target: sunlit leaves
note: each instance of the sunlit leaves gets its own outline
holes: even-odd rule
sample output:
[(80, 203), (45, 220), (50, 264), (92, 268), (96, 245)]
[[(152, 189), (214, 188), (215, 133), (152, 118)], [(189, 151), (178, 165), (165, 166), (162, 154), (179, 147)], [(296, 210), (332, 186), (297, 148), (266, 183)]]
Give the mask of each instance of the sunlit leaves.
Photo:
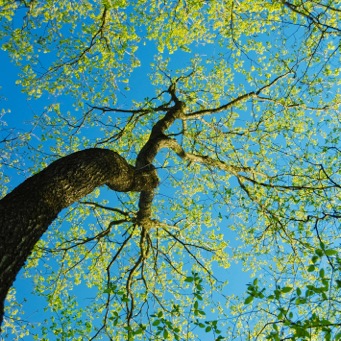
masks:
[[(193, 340), (203, 333), (213, 339), (303, 339), (310, 337), (341, 338), (332, 313), (338, 311), (339, 279), (340, 160), (339, 79), (339, 1), (157, 1), (141, 1), (105, 0), (72, 2), (66, 1), (1, 1), (2, 48), (22, 70), (17, 83), (32, 98), (44, 100), (44, 112), (34, 117), (33, 130), (38, 142), (29, 144), (30, 134), (20, 134), (21, 143), (3, 141), (2, 163), (14, 168), (21, 164), (20, 153), (30, 156), (29, 171), (37, 172), (54, 159), (76, 150), (93, 146), (114, 149), (134, 165), (137, 155), (148, 139), (153, 125), (163, 118), (171, 104), (169, 86), (176, 83), (176, 95), (186, 103), (186, 116), (176, 120), (165, 133), (194, 158), (200, 156), (202, 163), (184, 161), (170, 148), (161, 149), (154, 161), (161, 182), (154, 199), (152, 218), (155, 224), (148, 232), (148, 237), (141, 241), (142, 228), (133, 223), (138, 207), (138, 193), (117, 194), (100, 189), (87, 198), (87, 203), (76, 205), (63, 213), (38, 245), (26, 269), (35, 277), (36, 292), (46, 298), (48, 312), (53, 317), (43, 326), (42, 336), (78, 339), (84, 336), (117, 340)], [(256, 278), (247, 285), (241, 298), (230, 297), (226, 283), (240, 280), (227, 277), (227, 270), (235, 261)], [(12, 301), (13, 315), (17, 315), (19, 305)], [(85, 316), (92, 316), (83, 326), (80, 322)], [(79, 307), (84, 298), (89, 306)], [(125, 223), (109, 225), (123, 218)], [(128, 88), (134, 90), (129, 98)], [(139, 263), (140, 256), (148, 255)]]

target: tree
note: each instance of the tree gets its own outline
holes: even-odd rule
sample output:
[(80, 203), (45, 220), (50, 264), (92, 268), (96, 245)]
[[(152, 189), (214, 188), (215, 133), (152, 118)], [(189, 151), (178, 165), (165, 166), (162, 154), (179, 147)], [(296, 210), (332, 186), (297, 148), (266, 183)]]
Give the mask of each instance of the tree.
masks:
[[(52, 333), (60, 339), (194, 340), (205, 332), (215, 339), (282, 340), (340, 339), (339, 302), (340, 286), (339, 228), (340, 212), (339, 122), (340, 96), (340, 1), (175, 1), (139, 1), (134, 4), (114, 0), (72, 2), (2, 1), (2, 47), (21, 70), (19, 84), (33, 103), (42, 103), (46, 108), (32, 119), (32, 130), (25, 132), (3, 129), (1, 143), (4, 180), (21, 164), (34, 175), (4, 197), (0, 202), (3, 260), (1, 265), (13, 275), (1, 272), (2, 299), (30, 253), (25, 273), (34, 277), (35, 292), (46, 299), (46, 318), (39, 330), (15, 317), (19, 303), (10, 291), (2, 330), (4, 335), (29, 333), (43, 340)], [(242, 296), (229, 295), (227, 268), (235, 261), (241, 262), (252, 278)], [(91, 303), (85, 306), (79, 291), (87, 290)], [(115, 192), (95, 189), (105, 184)], [(26, 238), (32, 229), (33, 239)]]

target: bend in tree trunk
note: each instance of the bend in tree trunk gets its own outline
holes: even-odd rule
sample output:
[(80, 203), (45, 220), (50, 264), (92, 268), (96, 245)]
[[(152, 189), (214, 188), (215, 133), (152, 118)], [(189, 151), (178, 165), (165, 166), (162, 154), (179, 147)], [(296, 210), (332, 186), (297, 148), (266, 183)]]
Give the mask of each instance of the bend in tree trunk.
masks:
[(4, 302), (9, 289), (13, 283), (17, 274), (23, 266), (34, 246), (60, 211), (91, 192), (97, 187), (105, 185), (114, 190), (124, 192), (150, 190), (157, 186), (158, 182), (155, 170), (137, 170), (118, 154), (110, 150), (94, 148), (74, 153), (59, 159), (38, 173), (29, 178), (2, 199), (0, 201), (0, 326), (3, 318), (4, 308)]

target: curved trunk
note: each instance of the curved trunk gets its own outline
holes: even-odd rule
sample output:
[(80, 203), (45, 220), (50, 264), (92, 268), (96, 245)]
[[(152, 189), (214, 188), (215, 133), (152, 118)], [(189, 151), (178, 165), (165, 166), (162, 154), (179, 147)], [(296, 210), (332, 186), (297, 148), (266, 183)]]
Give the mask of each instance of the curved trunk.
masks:
[(155, 172), (140, 172), (130, 165), (118, 154), (109, 150), (94, 148), (74, 153), (59, 159), (37, 174), (29, 178), (2, 199), (0, 201), (0, 327), (3, 317), (4, 302), (8, 291), (32, 250), (34, 246), (60, 211), (91, 192), (98, 186), (106, 185), (113, 190), (124, 192), (133, 191), (140, 191), (153, 188), (157, 185), (157, 178)]

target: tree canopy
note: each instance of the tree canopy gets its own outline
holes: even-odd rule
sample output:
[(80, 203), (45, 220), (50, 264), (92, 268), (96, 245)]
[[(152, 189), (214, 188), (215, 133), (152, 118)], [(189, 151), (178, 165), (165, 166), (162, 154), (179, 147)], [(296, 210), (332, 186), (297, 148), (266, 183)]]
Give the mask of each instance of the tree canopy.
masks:
[[(20, 302), (13, 287), (8, 295), (2, 330), (4, 337), (22, 338), (29, 334), (33, 339), (86, 340), (341, 340), (340, 305), (341, 284), (340, 229), (341, 209), (340, 72), (341, 2), (337, 0), (187, 0), (167, 1), (84, 0), (80, 1), (0, 0), (0, 38), (2, 53), (8, 55), (18, 71), (17, 85), (37, 110), (34, 115), (11, 112), (2, 99), (0, 147), (1, 194), (10, 193), (18, 182), (33, 174), (38, 174), (50, 163), (81, 150), (110, 150), (119, 154), (134, 169), (156, 172), (158, 179), (150, 188), (126, 189), (120, 192), (100, 187), (63, 210), (34, 248), (21, 274), (34, 281), (34, 292), (45, 304), (40, 321), (23, 313), (33, 301)], [(249, 273), (248, 285), (235, 292), (230, 287), (244, 281), (232, 269), (238, 267)], [(31, 123), (23, 128), (21, 122), (11, 122), (11, 114)]]

